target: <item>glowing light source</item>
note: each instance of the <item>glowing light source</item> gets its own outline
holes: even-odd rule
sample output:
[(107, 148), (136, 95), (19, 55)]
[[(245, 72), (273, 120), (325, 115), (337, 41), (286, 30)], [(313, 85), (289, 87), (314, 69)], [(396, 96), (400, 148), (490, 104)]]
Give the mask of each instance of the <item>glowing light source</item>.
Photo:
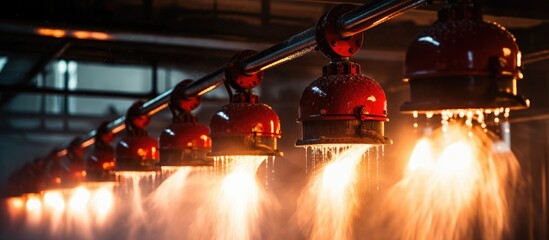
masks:
[(48, 208), (50, 208), (56, 212), (60, 212), (64, 210), (65, 208), (65, 201), (61, 192), (55, 191), (49, 191), (44, 194), (44, 202)]
[(87, 189), (83, 187), (79, 187), (74, 190), (74, 191), (71, 196), (69, 204), (71, 210), (78, 211), (82, 211), (86, 210), (87, 205), (90, 198), (90, 191)]
[(104, 221), (108, 215), (108, 214), (112, 208), (114, 199), (112, 191), (109, 188), (105, 187), (104, 188), (100, 188), (96, 190), (93, 192), (93, 196), (91, 200), (91, 206), (97, 218), (97, 219), (100, 223), (104, 222)]
[(18, 197), (13, 197), (8, 199), (11, 208), (12, 207), (18, 209), (22, 208), (24, 206), (24, 202), (22, 198)]
[(310, 233), (309, 239), (353, 239), (352, 228), (353, 214), (357, 209), (359, 192), (356, 188), (358, 181), (359, 169), (358, 165), (369, 146), (367, 145), (343, 145), (343, 147), (333, 147), (329, 154), (325, 154), (327, 165), (318, 171), (308, 184), (306, 190), (302, 195), (299, 201), (298, 219), (301, 226), (305, 231)]
[(27, 199), (26, 204), (26, 209), (29, 211), (37, 211), (41, 210), (42, 206), (42, 204), (39, 198), (35, 196), (31, 196)]
[(196, 218), (190, 228), (190, 238), (207, 239), (254, 239), (259, 238), (260, 234), (259, 229), (261, 222), (262, 211), (267, 204), (263, 189), (256, 179), (256, 172), (260, 164), (268, 158), (267, 156), (254, 156), (245, 155), (241, 156), (236, 156), (214, 157), (217, 166), (222, 165), (224, 167), (217, 167), (219, 175), (208, 180), (203, 180), (201, 185), (207, 182), (210, 189), (204, 196), (204, 203), (198, 207)]
[(47, 36), (59, 38), (63, 37), (67, 34), (66, 33), (64, 30), (58, 29), (40, 28), (39, 28), (37, 31), (38, 34), (45, 36)]
[(222, 180), (220, 192), (221, 197), (218, 202), (218, 213), (221, 221), (217, 222), (222, 226), (217, 228), (217, 236), (226, 239), (252, 239), (254, 234), (254, 225), (257, 224), (257, 211), (259, 206), (260, 190), (255, 178), (257, 167), (264, 161), (266, 157), (259, 156), (240, 156), (238, 157), (231, 157), (232, 165), (232, 169)]
[(512, 202), (515, 197), (520, 171), (518, 162), (509, 150), (499, 152), (500, 140), (496, 136), (488, 134), (481, 127), (464, 125), (451, 121), (445, 127), (434, 130), (429, 137), (418, 142), (408, 163), (408, 167), (403, 178), (388, 191), (387, 200), (381, 207), (385, 210), (377, 217), (372, 217), (372, 221), (383, 222), (386, 236), (379, 238), (404, 239), (501, 239), (510, 228), (509, 219)]

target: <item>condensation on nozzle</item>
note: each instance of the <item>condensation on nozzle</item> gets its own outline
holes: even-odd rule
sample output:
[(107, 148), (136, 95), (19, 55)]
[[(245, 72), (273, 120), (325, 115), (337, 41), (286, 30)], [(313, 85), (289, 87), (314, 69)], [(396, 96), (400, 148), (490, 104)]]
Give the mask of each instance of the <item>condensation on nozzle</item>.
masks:
[(265, 104), (254, 102), (233, 102), (224, 106), (212, 116), (210, 123), (212, 143), (212, 150), (209, 156), (248, 155), (282, 155), (278, 148), (278, 140), (281, 136), (281, 132), (280, 121), (275, 111), (269, 106)]
[(479, 8), (473, 4), (454, 3), (439, 10), (438, 20), (431, 26), (425, 29), (412, 41), (407, 50), (405, 62), (405, 77), (404, 81), (410, 83), (410, 101), (405, 102), (401, 107), (401, 111), (406, 113), (421, 112), (433, 112), (449, 109), (494, 109), (498, 108), (523, 109), (529, 107), (529, 100), (517, 94), (517, 80), (522, 78), (521, 53), (513, 35), (502, 26), (496, 23), (484, 21)]
[(384, 124), (388, 121), (386, 96), (380, 85), (374, 80), (361, 74), (360, 65), (347, 61), (336, 61), (323, 68), (323, 76), (313, 82), (304, 90), (300, 102), (298, 122), (302, 123), (303, 131), (303, 139), (297, 141), (296, 146), (304, 146), (322, 144), (391, 144), (392, 140), (384, 136)]

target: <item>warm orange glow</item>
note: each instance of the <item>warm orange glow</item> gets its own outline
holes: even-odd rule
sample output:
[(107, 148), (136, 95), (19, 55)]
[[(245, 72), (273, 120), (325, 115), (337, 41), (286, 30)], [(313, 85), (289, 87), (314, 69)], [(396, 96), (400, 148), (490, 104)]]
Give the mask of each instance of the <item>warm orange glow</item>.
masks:
[(41, 219), (42, 215), (42, 203), (39, 195), (35, 194), (29, 194), (30, 195), (27, 195), (26, 205), (25, 203), (26, 209), (26, 220), (28, 225), (29, 223), (29, 226), (33, 226), (39, 223)]
[(139, 180), (139, 178), (145, 178), (150, 177), (155, 178), (158, 173), (155, 171), (116, 171), (115, 173), (116, 175), (124, 178), (128, 178), (128, 180), (135, 180), (135, 179)]
[(109, 39), (109, 35), (107, 33), (99, 32), (90, 32), (90, 36), (92, 39), (101, 40), (107, 40)]
[(168, 108), (168, 103), (165, 103), (161, 105), (154, 109), (153, 109), (147, 113), (147, 116), (152, 116), (158, 112), (166, 108), (167, 106)]
[(65, 208), (65, 201), (62, 193), (57, 191), (49, 191), (44, 194), (44, 202), (46, 206), (47, 207), (52, 210), (56, 212), (60, 212), (64, 210)]
[(138, 148), (137, 151), (137, 155), (142, 158), (145, 158), (147, 153), (145, 149), (142, 148)]
[(218, 209), (218, 224), (216, 236), (225, 239), (252, 239), (253, 229), (249, 229), (257, 220), (255, 215), (259, 204), (260, 190), (255, 178), (257, 167), (264, 161), (265, 157), (261, 156), (241, 156), (235, 157), (231, 160), (233, 165), (229, 173), (223, 178), (219, 194)]
[(310, 239), (353, 239), (352, 226), (353, 212), (357, 211), (358, 195), (355, 187), (357, 182), (358, 167), (363, 155), (369, 147), (365, 145), (356, 145), (354, 146), (346, 145), (339, 148), (332, 147), (331, 155), (332, 159), (326, 159), (327, 165), (316, 174), (307, 185), (306, 190), (301, 197), (299, 203), (298, 219), (302, 228), (307, 232), (310, 232)]
[(265, 198), (263, 190), (256, 178), (256, 171), (260, 164), (268, 158), (265, 156), (225, 156), (223, 157), (216, 157), (214, 161), (225, 166), (220, 171), (220, 175), (202, 179), (199, 186), (210, 186), (209, 190), (204, 196), (203, 204), (198, 207), (197, 211), (196, 218), (191, 226), (189, 237), (199, 239), (256, 239), (260, 237), (258, 229), (261, 217), (261, 210), (265, 203)]
[(25, 201), (23, 197), (10, 197), (6, 199), (7, 209), (7, 213), (9, 214), (10, 220), (14, 222), (20, 219), (20, 217), (24, 216), (25, 210)]
[(83, 187), (78, 187), (72, 192), (69, 204), (71, 210), (76, 211), (82, 212), (82, 211), (86, 210), (90, 196), (90, 191), (87, 189)]
[(106, 219), (112, 208), (114, 203), (114, 197), (112, 191), (110, 187), (104, 187), (98, 189), (94, 191), (91, 200), (91, 207), (94, 213), (95, 213), (96, 219), (99, 223), (103, 223)]
[(122, 124), (118, 126), (114, 128), (113, 127), (112, 133), (115, 134), (125, 129), (125, 125), (123, 124)]
[(200, 137), (203, 141), (207, 142), (209, 139), (210, 138), (206, 135), (201, 135)]
[(18, 209), (22, 208), (24, 204), (24, 200), (20, 197), (12, 197), (8, 199), (9, 205), (12, 208)]
[(41, 200), (36, 196), (29, 196), (26, 202), (26, 209), (29, 211), (37, 211), (41, 210), (42, 204), (41, 205)]
[(102, 164), (102, 168), (105, 170), (113, 170), (115, 168), (115, 164), (117, 164), (113, 161), (109, 162), (105, 162)]
[(402, 180), (389, 190), (386, 204), (383, 208), (382, 218), (372, 218), (377, 221), (387, 223), (383, 227), (391, 239), (475, 239), (502, 239), (509, 227), (511, 201), (513, 200), (520, 171), (518, 163), (508, 147), (503, 147), (497, 137), (486, 134), (481, 127), (462, 126), (456, 123), (450, 123), (443, 128), (435, 130), (432, 135), (418, 142), (408, 163), (408, 167)]
[(80, 31), (73, 31), (72, 34), (75, 38), (82, 39), (88, 39), (103, 40), (107, 40), (109, 39), (109, 35), (107, 33), (101, 32)]
[(157, 155), (157, 151), (156, 147), (152, 147), (151, 149), (151, 153), (152, 153), (151, 157), (157, 159), (158, 158)]
[(86, 148), (93, 144), (95, 140), (93, 139), (95, 138), (92, 138), (86, 141), (81, 144), (82, 148)]
[(409, 171), (413, 171), (423, 169), (427, 169), (428, 167), (433, 165), (434, 161), (431, 151), (431, 142), (426, 139), (421, 139), (416, 145), (416, 146), (408, 163), (408, 169)]
[(73, 33), (74, 37), (78, 38), (79, 39), (86, 39), (90, 38), (90, 33), (86, 31), (74, 31)]
[(40, 28), (37, 31), (40, 35), (53, 37), (60, 38), (64, 36), (65, 36), (66, 32), (64, 30), (58, 29)]

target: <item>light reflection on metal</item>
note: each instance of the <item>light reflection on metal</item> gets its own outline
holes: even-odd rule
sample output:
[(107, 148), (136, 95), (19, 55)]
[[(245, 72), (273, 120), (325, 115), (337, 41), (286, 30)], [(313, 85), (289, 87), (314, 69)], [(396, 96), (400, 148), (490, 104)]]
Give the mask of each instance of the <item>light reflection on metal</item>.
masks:
[(363, 75), (359, 64), (349, 61), (349, 57), (353, 56), (361, 48), (364, 37), (360, 34), (347, 38), (343, 38), (338, 34), (337, 21), (339, 16), (353, 11), (354, 5), (338, 5), (325, 14), (317, 23), (316, 41), (319, 48), (325, 56), (331, 60), (330, 65), (324, 66), (322, 76), (307, 86), (303, 92), (300, 100), (298, 120), (302, 125), (303, 132), (302, 138), (295, 143), (300, 146), (331, 144), (390, 144), (392, 141), (384, 136), (384, 125), (388, 118), (386, 95), (380, 85), (374, 80)]
[(476, 109), (481, 108), (485, 109), (508, 108), (512, 110), (529, 108), (529, 101), (522, 96), (517, 94), (517, 81), (523, 77), (521, 65), (521, 54), (515, 38), (512, 34), (499, 24), (483, 20), (481, 10), (477, 3), (469, 1), (449, 3), (438, 11), (438, 20), (432, 25), (420, 32), (407, 49), (405, 64), (405, 82), (410, 83), (410, 101), (405, 102), (401, 107), (401, 112), (408, 113), (415, 111), (424, 113), (430, 111), (438, 113), (447, 109)]
[[(399, 15), (404, 11), (418, 6), (428, 1), (421, 0), (409, 0), (403, 1), (376, 2), (362, 6), (349, 13), (339, 17), (338, 21), (344, 30), (339, 32), (339, 34), (355, 34), (377, 25)], [(242, 61), (242, 66), (245, 73), (250, 74), (270, 68), (276, 65), (299, 57), (313, 50), (315, 46), (315, 29), (311, 28), (279, 44), (273, 46)], [(199, 40), (191, 38), (165, 38), (133, 33), (130, 34), (126, 33), (105, 33), (109, 39), (134, 42), (137, 41), (141, 42), (180, 45), (180, 44), (204, 47), (217, 47), (222, 46), (227, 50), (227, 43), (201, 39)], [(185, 96), (200, 96), (213, 89), (221, 85), (225, 79), (225, 67), (222, 67), (198, 80), (195, 84), (191, 84), (185, 91)], [(144, 109), (147, 113), (151, 111), (155, 112), (164, 108), (172, 89), (170, 89), (156, 98), (146, 103)], [(29, 33), (29, 30), (9, 24), (0, 24), (0, 28), (18, 32)], [(120, 118), (110, 125), (111, 129), (116, 133), (123, 129), (123, 118)], [(249, 47), (239, 45), (234, 49), (254, 49), (253, 47)], [(85, 141), (94, 136), (90, 133), (83, 138)], [(78, 33), (82, 37), (87, 37), (87, 33)], [(103, 38), (105, 35), (100, 34), (98, 38)], [(82, 30), (70, 30), (74, 32)], [(60, 152), (60, 156), (66, 153)], [(149, 109), (149, 105), (153, 106)]]
[(59, 38), (63, 37), (66, 35), (66, 31), (65, 31), (61, 29), (40, 28), (38, 30), (37, 28), (37, 33), (44, 36), (47, 36)]

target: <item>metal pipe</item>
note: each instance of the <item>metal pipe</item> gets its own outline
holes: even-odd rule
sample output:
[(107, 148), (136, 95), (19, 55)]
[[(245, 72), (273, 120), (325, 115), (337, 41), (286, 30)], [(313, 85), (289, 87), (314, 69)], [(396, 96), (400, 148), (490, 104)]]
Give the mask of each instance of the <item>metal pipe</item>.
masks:
[[(394, 17), (406, 10), (413, 8), (429, 1), (423, 0), (398, 0), (384, 1), (380, 0), (373, 3), (362, 6), (342, 16), (338, 20), (342, 28), (341, 36), (350, 36), (370, 28)], [(258, 53), (246, 59), (242, 63), (244, 74), (251, 74), (268, 69), (277, 65), (294, 59), (304, 55), (313, 50), (316, 46), (315, 33), (315, 28), (313, 27), (265, 50)], [(225, 79), (225, 75), (226, 65), (195, 81), (184, 89), (184, 94), (186, 97), (195, 96), (201, 96), (221, 85)], [(174, 89), (170, 89), (153, 99), (146, 102), (140, 110), (141, 113), (151, 115), (161, 110), (166, 107), (171, 93)], [(108, 125), (108, 128), (115, 133), (119, 132), (125, 128), (124, 123), (125, 117), (123, 116)], [(85, 147), (92, 144), (95, 131), (91, 131), (82, 138), (82, 146)], [(66, 154), (66, 146), (58, 152), (59, 157)]]
[(316, 46), (315, 35), (315, 28), (310, 28), (303, 32), (291, 37), (286, 40), (252, 56), (244, 60), (242, 64), (244, 72), (247, 74), (253, 74), (262, 71), (280, 64), (302, 56), (313, 50)]
[(225, 79), (225, 71), (226, 67), (224, 66), (211, 73), (195, 81), (188, 85), (184, 90), (185, 96), (201, 96), (210, 91), (221, 85)]
[(379, 0), (366, 4), (365, 4), (343, 15), (338, 18), (339, 26), (339, 34), (343, 37), (349, 37), (355, 35), (395, 17), (407, 10), (412, 9), (429, 2), (429, 0)]

